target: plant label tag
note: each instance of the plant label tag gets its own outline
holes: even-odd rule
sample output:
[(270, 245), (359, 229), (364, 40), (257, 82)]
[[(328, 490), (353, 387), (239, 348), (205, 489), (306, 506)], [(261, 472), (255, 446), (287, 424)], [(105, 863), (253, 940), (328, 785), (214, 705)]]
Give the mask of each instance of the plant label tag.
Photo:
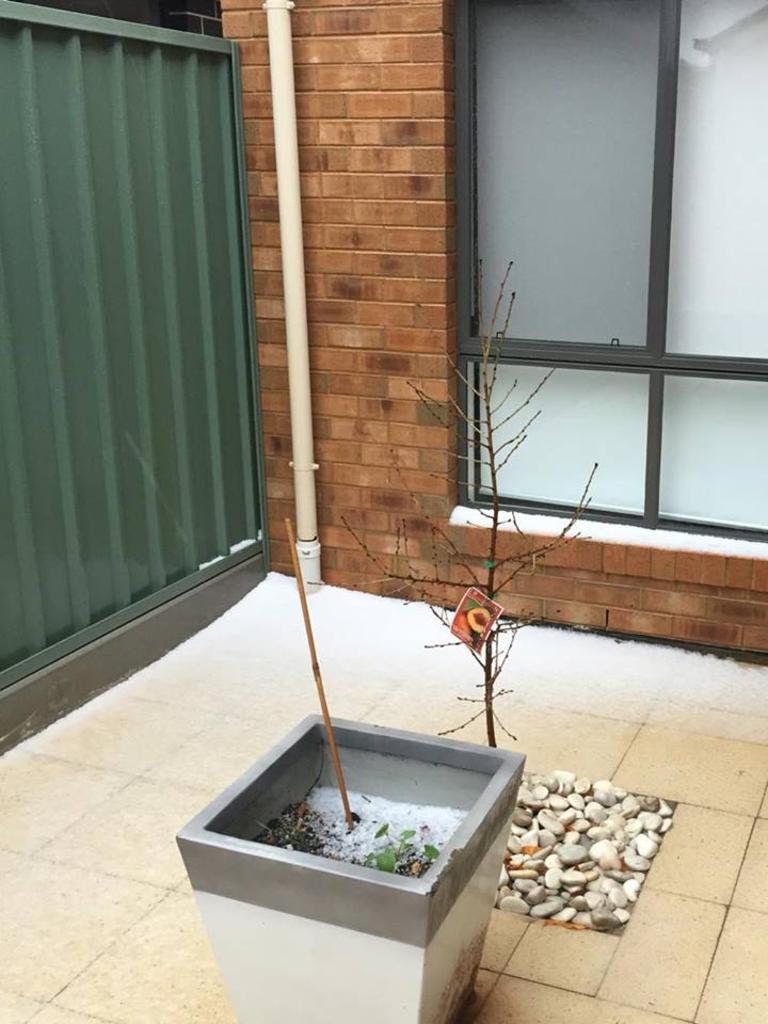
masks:
[(451, 633), (477, 653), (480, 652), (495, 624), (504, 611), (503, 606), (492, 600), (475, 587), (469, 587), (462, 597), (451, 622)]

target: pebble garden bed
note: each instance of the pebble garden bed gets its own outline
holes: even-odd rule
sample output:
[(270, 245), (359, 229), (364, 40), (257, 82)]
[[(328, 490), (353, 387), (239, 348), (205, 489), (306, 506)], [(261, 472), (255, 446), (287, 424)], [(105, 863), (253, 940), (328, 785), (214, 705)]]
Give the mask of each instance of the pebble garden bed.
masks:
[(605, 780), (593, 782), (566, 771), (555, 771), (548, 775), (527, 775), (520, 789), (499, 880), (496, 905), (500, 910), (551, 921), (566, 927), (614, 931), (627, 923), (652, 862), (672, 824), (673, 806), (656, 796), (633, 795)]

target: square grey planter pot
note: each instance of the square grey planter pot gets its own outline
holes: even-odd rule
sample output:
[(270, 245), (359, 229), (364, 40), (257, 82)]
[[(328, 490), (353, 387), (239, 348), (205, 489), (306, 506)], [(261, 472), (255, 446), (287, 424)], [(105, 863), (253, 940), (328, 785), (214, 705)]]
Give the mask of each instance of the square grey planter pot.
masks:
[(467, 816), (423, 877), (411, 878), (254, 842), (253, 837), (289, 804), (303, 799), (316, 781), (335, 784), (320, 716), (310, 716), (179, 832), (178, 842), (209, 936), (240, 1024), (405, 1024), (445, 1024), (456, 1019), (473, 988), (524, 762), (520, 754), (429, 736), (345, 721), (334, 721), (348, 788), (413, 804), (452, 806), (467, 810)]

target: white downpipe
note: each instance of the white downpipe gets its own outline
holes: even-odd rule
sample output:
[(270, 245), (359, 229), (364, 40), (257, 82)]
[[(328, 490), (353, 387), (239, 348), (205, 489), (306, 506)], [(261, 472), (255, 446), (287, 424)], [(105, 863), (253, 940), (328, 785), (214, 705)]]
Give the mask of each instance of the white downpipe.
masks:
[(276, 160), (289, 384), (292, 445), (292, 463), (295, 493), (297, 550), (305, 582), (309, 585), (321, 583), (320, 546), (318, 537), (315, 474), (318, 467), (314, 461), (302, 219), (291, 22), (290, 13), (294, 6), (293, 0), (265, 0), (263, 7), (267, 14), (267, 21)]

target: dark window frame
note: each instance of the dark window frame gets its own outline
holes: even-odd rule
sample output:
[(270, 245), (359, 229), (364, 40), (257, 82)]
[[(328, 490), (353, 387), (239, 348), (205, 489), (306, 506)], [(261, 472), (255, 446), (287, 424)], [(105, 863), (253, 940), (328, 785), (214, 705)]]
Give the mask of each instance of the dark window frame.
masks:
[[(643, 514), (632, 515), (597, 509), (587, 509), (583, 517), (646, 527), (757, 540), (768, 538), (768, 529), (745, 528), (659, 515), (664, 380), (668, 377), (689, 376), (714, 379), (768, 382), (768, 359), (674, 353), (666, 351), (667, 311), (680, 30), (682, 0), (660, 0), (660, 28), (649, 274), (648, 311), (646, 347), (636, 347), (506, 338), (501, 341), (500, 361), (506, 364), (641, 373), (649, 377), (645, 494)], [(458, 251), (457, 334), (459, 368), (465, 376), (471, 372), (480, 353), (477, 301), (478, 275), (476, 152), (477, 138), (475, 12), (481, 0), (456, 0), (455, 41), (457, 247)], [(480, 483), (479, 452), (475, 451), (474, 472), (459, 482), (459, 499), (462, 504), (483, 507), (489, 503)], [(504, 498), (504, 508), (553, 515), (571, 514), (575, 506)], [(460, 386), (462, 409), (469, 411), (468, 388)]]

